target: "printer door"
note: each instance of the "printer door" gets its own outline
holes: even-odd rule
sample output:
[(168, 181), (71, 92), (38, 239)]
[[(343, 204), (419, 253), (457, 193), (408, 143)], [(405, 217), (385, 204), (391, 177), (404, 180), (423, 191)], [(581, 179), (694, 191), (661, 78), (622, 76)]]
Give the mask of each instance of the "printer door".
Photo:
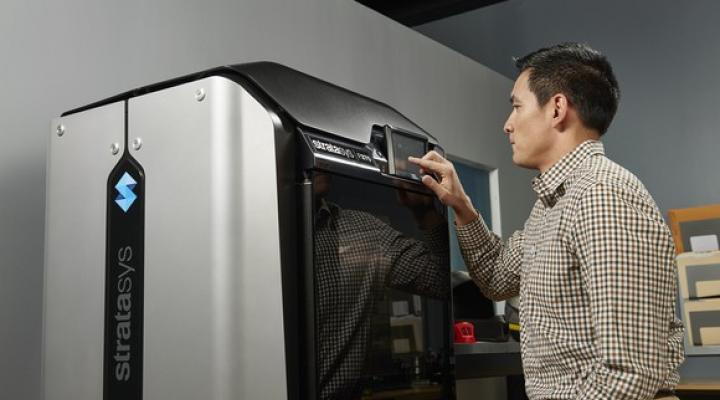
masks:
[(393, 181), (386, 185), (324, 172), (315, 172), (312, 177), (313, 263), (312, 267), (314, 307), (314, 338), (317, 399), (385, 398), (402, 394), (411, 398), (448, 398), (453, 380), (449, 366), (450, 340), (449, 298), (450, 294), (448, 230), (445, 208), (418, 183), (402, 180)]

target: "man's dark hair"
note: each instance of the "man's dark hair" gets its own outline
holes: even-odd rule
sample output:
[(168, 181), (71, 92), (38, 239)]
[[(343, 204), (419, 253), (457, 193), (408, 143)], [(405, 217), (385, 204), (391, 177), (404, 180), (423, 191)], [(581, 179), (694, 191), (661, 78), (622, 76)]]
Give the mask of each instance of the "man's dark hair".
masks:
[(563, 93), (577, 110), (581, 120), (586, 127), (596, 130), (601, 136), (606, 132), (617, 110), (620, 94), (618, 84), (610, 64), (602, 54), (586, 45), (575, 43), (563, 43), (547, 48), (542, 48), (514, 61), (520, 73), (529, 69), (529, 88), (535, 95), (540, 106), (544, 106), (554, 94)]

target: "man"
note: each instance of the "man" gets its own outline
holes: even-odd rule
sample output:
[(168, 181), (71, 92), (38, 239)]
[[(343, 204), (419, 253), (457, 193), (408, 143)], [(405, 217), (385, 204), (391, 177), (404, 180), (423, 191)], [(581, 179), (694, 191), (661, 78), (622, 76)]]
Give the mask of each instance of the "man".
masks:
[(619, 89), (610, 65), (602, 54), (584, 45), (568, 43), (538, 50), (516, 61), (519, 72), (510, 99), (513, 108), (503, 128), (512, 146), (514, 164), (540, 172), (531, 184), (538, 197), (523, 230), (514, 233), (506, 244), (490, 232), (464, 192), (451, 163), (432, 151), (421, 159), (410, 158), (426, 172), (433, 172), (438, 180), (424, 175), (423, 182), (447, 205), (454, 208), (459, 241), (471, 275), (487, 297), (500, 300), (520, 295), (521, 348), (528, 396), (532, 399), (631, 399), (676, 398), (671, 394), (679, 378), (677, 369), (683, 359), (682, 326), (674, 314), (676, 288), (674, 249), (669, 231), (650, 194), (633, 174), (606, 158), (599, 138), (605, 133), (617, 109)]

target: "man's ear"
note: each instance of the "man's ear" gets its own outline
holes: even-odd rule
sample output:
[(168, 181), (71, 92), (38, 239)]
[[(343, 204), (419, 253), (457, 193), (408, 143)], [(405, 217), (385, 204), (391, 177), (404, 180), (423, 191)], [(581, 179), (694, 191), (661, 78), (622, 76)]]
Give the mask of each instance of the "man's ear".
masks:
[(557, 129), (561, 131), (565, 129), (568, 120), (569, 104), (567, 97), (563, 93), (559, 93), (552, 96), (549, 102), (551, 107), (552, 119), (552, 126)]

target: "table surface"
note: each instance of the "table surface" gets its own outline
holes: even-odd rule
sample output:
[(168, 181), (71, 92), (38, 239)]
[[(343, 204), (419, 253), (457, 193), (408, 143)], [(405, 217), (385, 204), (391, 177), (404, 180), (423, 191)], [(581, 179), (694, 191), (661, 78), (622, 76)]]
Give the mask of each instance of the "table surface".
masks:
[(439, 398), (442, 393), (442, 388), (437, 385), (427, 385), (429, 386), (424, 386), (402, 389), (384, 391), (368, 395), (363, 395), (363, 400), (383, 400), (387, 399), (396, 400), (402, 400), (406, 399), (411, 400), (434, 400)]
[[(468, 356), (475, 355), (477, 356), (485, 354), (506, 354), (510, 355), (515, 353), (519, 355), (520, 351), (520, 344), (515, 341), (509, 341), (507, 342), (486, 342), (464, 343), (456, 343), (454, 346), (456, 356)], [(720, 392), (720, 379), (716, 380), (682, 380), (675, 390), (683, 392), (691, 392), (695, 391), (700, 392)]]
[(485, 342), (463, 343), (455, 343), (454, 348), (456, 356), (462, 355), (479, 354), (513, 353), (520, 353), (520, 345), (517, 341), (512, 340), (507, 342)]
[(698, 380), (696, 381), (681, 381), (677, 386), (676, 390), (681, 391), (720, 391), (720, 380)]

